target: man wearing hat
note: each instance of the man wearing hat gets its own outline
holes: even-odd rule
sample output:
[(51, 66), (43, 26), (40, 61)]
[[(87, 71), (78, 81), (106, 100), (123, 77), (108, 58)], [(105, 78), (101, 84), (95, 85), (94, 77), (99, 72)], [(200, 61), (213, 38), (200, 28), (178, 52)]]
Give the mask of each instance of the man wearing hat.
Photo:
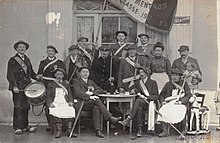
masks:
[[(200, 73), (201, 75), (202, 73), (199, 66), (198, 61), (196, 59), (189, 56), (189, 47), (186, 45), (181, 45), (179, 49), (178, 50), (180, 54), (181, 57), (175, 60), (174, 61), (172, 65), (172, 68), (177, 68), (181, 70), (183, 73), (186, 69), (186, 68), (187, 63), (193, 63), (195, 64), (197, 68), (195, 69), (198, 70)], [(197, 83), (200, 81), (196, 79), (195, 78), (193, 82)]]
[[(160, 116), (158, 116), (158, 121), (161, 121), (162, 123), (163, 128), (163, 132), (159, 134), (159, 137), (165, 137), (170, 135), (169, 130), (170, 127), (168, 123), (165, 122), (171, 122), (166, 119), (171, 117), (173, 121), (175, 117), (176, 119), (176, 112), (178, 109), (179, 108), (173, 109), (174, 106), (172, 105), (177, 103), (180, 104), (186, 105), (184, 106), (188, 107), (189, 100), (192, 95), (191, 94), (190, 89), (186, 81), (185, 84), (181, 79), (182, 74), (183, 76), (183, 72), (180, 70), (176, 68), (172, 68), (171, 71), (171, 81), (167, 82), (163, 88), (159, 96), (159, 99), (162, 106), (167, 105), (167, 109), (162, 111), (164, 111), (163, 113), (161, 110), (162, 117)], [(185, 130), (186, 122), (185, 117), (182, 122), (179, 124), (183, 132)], [(172, 117), (169, 113), (172, 113), (173, 113)], [(171, 101), (175, 101), (176, 103), (171, 103), (173, 102)], [(169, 116), (167, 115), (166, 111), (168, 112)], [(166, 118), (163, 118), (163, 116), (166, 117)], [(179, 95), (179, 99), (178, 101), (178, 97)], [(169, 103), (171, 106), (168, 105)], [(181, 93), (179, 92), (182, 91)], [(174, 111), (172, 112), (169, 111)]]
[(56, 79), (48, 84), (48, 88), (46, 94), (46, 101), (47, 107), (48, 107), (50, 112), (49, 112), (53, 119), (53, 123), (56, 128), (56, 133), (55, 138), (60, 138), (62, 130), (61, 129), (62, 120), (65, 119), (68, 121), (68, 134), (70, 134), (72, 126), (73, 119), (75, 116), (75, 110), (73, 107), (73, 96), (70, 90), (70, 88), (67, 84), (69, 83), (65, 80), (64, 80), (66, 75), (65, 71), (63, 68), (57, 67), (53, 72), (55, 78)]
[(23, 90), (24, 90), (27, 85), (31, 83), (31, 78), (36, 80), (41, 78), (41, 76), (37, 75), (33, 70), (32, 65), (30, 60), (25, 54), (26, 50), (29, 48), (29, 44), (24, 41), (19, 41), (14, 44), (14, 48), (17, 52), (15, 56), (11, 57), (8, 62), (7, 73), (7, 79), (9, 83), (9, 89), (12, 93), (13, 97), (14, 108), (13, 123), (13, 127), (15, 131), (15, 134), (21, 134), (26, 131), (33, 131), (33, 128), (28, 127), (28, 114), (30, 107)]
[(150, 79), (150, 69), (149, 69), (145, 67), (140, 67), (138, 71), (139, 71), (140, 79), (135, 81), (133, 86), (130, 92), (130, 94), (136, 94), (139, 96), (138, 97), (135, 102), (133, 107), (131, 110), (131, 112), (124, 121), (120, 121), (118, 122), (125, 126), (129, 124), (130, 120), (131, 120), (136, 117), (137, 117), (137, 127), (138, 125), (137, 137), (141, 137), (142, 136), (143, 116), (142, 116), (146, 109), (148, 110), (148, 131), (153, 131), (154, 129), (154, 120), (155, 114), (154, 110), (156, 102), (159, 98), (158, 94), (158, 90), (156, 81)]
[(131, 44), (133, 45), (128, 46), (127, 50), (128, 54), (128, 58), (127, 56), (126, 58), (121, 60), (120, 63), (118, 77), (118, 86), (119, 92), (122, 92), (129, 91), (133, 84), (134, 84), (134, 80), (138, 79), (139, 77), (139, 75), (137, 75), (137, 68), (141, 66), (146, 67), (150, 66), (149, 65), (149, 60), (146, 58), (142, 56), (137, 56), (137, 48), (136, 44)]
[(74, 95), (76, 99), (78, 101), (75, 105), (76, 111), (79, 111), (79, 108), (82, 103), (83, 99), (85, 102), (85, 103), (83, 107), (83, 110), (92, 110), (93, 115), (94, 127), (96, 131), (96, 136), (97, 136), (103, 139), (104, 135), (101, 130), (101, 122), (103, 122), (101, 119), (101, 112), (103, 115), (105, 120), (107, 120), (114, 124), (115, 124), (122, 118), (117, 118), (112, 116), (112, 115), (106, 108), (100, 99), (99, 100), (98, 94), (102, 94), (106, 92), (98, 86), (96, 84), (94, 81), (88, 79), (90, 75), (90, 69), (87, 67), (82, 67), (78, 69), (80, 77), (76, 79), (75, 78), (73, 83), (74, 91)]
[[(47, 52), (47, 58), (41, 61), (40, 62), (38, 70), (38, 74), (40, 74), (45, 77), (49, 77), (52, 78), (54, 77), (54, 73), (53, 73), (55, 69), (60, 68), (65, 69), (65, 67), (64, 63), (55, 56), (58, 52), (56, 48), (52, 45), (48, 45), (47, 48), (46, 54)], [(49, 115), (49, 111), (47, 107), (45, 107), (45, 113), (48, 124), (48, 128), (47, 126), (46, 131), (50, 131), (51, 129), (50, 120), (51, 116)], [(43, 80), (43, 82), (47, 89), (48, 84), (52, 81), (50, 80)]]
[(90, 66), (94, 58), (98, 57), (98, 52), (97, 48), (99, 48), (95, 45), (92, 45), (92, 48), (89, 48), (88, 38), (83, 36), (82, 36), (78, 38), (77, 41), (77, 45), (79, 48), (79, 54), (83, 55), (85, 59), (89, 65)]
[(94, 60), (91, 66), (91, 77), (95, 83), (103, 89), (109, 91), (110, 91), (111, 87), (111, 83), (113, 83), (113, 92), (114, 92), (117, 86), (117, 75), (118, 71), (116, 63), (114, 57), (110, 55), (110, 49), (108, 45), (102, 45), (99, 49), (100, 53), (100, 57)]
[(149, 40), (149, 36), (147, 34), (143, 33), (139, 34), (138, 36), (140, 39), (141, 45), (139, 46), (137, 51), (138, 55), (143, 56), (145, 56), (147, 58), (152, 58), (153, 56), (153, 54), (152, 47), (148, 45)]
[(64, 61), (64, 62), (66, 69), (67, 77), (67, 81), (69, 81), (71, 85), (72, 83), (74, 78), (78, 78), (79, 77), (78, 73), (78, 69), (83, 66), (87, 66), (89, 65), (84, 56), (80, 55), (79, 52), (79, 47), (76, 45), (72, 45), (68, 48), (69, 54)]
[(157, 42), (153, 47), (154, 54), (155, 56), (150, 59), (150, 68), (152, 73), (151, 78), (152, 79), (156, 81), (158, 86), (159, 91), (161, 91), (165, 84), (170, 80), (171, 72), (171, 64), (169, 60), (169, 59), (163, 56), (164, 46), (161, 42)]
[(116, 43), (112, 45), (111, 44), (111, 49), (113, 53), (113, 55), (119, 58), (124, 58), (126, 57), (126, 53), (127, 53), (125, 49), (130, 45), (126, 44), (125, 39), (126, 41), (127, 33), (124, 31), (117, 31), (115, 34)]

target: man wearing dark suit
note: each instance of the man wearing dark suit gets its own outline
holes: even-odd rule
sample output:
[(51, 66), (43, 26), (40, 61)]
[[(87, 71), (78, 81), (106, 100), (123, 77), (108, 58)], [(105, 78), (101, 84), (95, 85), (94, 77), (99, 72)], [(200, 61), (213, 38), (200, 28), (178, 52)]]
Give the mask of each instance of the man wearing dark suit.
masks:
[[(183, 73), (186, 69), (187, 62), (188, 63), (194, 63), (196, 65), (196, 69), (194, 70), (198, 70), (200, 73), (201, 75), (202, 73), (199, 66), (198, 61), (196, 59), (189, 56), (189, 47), (185, 45), (182, 45), (178, 50), (180, 54), (181, 57), (175, 60), (174, 61), (172, 65), (172, 68), (177, 68), (181, 70)], [(195, 78), (194, 78), (192, 82), (196, 84), (198, 84), (200, 81), (201, 83), (201, 81)]]
[(139, 34), (138, 36), (140, 39), (141, 45), (139, 46), (137, 51), (138, 55), (143, 56), (144, 56), (149, 59), (155, 56), (153, 54), (153, 50), (152, 46), (151, 46), (148, 44), (149, 40), (149, 36), (147, 34), (141, 33), (143, 34)]
[[(93, 60), (93, 62), (91, 66), (91, 70), (92, 74), (91, 75), (91, 79), (99, 86), (103, 89), (105, 90), (114, 92), (117, 86), (117, 75), (118, 71), (116, 63), (114, 57), (110, 55), (110, 50), (109, 46), (105, 45), (104, 45), (99, 48), (101, 56), (98, 58)], [(111, 86), (111, 82), (113, 83), (112, 88)], [(110, 74), (111, 72), (111, 76)]]
[[(61, 60), (57, 59), (55, 55), (58, 53), (57, 49), (52, 45), (48, 45), (47, 48), (47, 58), (41, 61), (40, 62), (38, 70), (38, 74), (40, 74), (45, 77), (49, 77), (54, 78), (54, 70), (58, 68), (60, 68), (65, 69), (65, 65), (64, 64)], [(48, 128), (47, 126), (46, 131), (50, 131), (51, 129), (50, 122), (50, 118), (52, 117), (50, 117), (48, 108), (45, 105), (45, 113), (48, 124)], [(50, 80), (43, 80), (43, 82), (47, 89), (48, 84), (52, 81)]]
[(143, 66), (144, 67), (149, 67), (149, 60), (143, 56), (137, 56), (137, 48), (136, 44), (132, 44), (134, 45), (129, 46), (127, 50), (128, 50), (128, 57), (125, 57), (127, 58), (121, 60), (119, 68), (118, 79), (118, 88), (120, 93), (127, 91), (129, 91), (132, 86), (135, 79), (135, 78), (137, 79), (138, 77), (136, 71), (137, 73), (137, 67)]
[(26, 50), (29, 48), (29, 44), (23, 41), (18, 41), (18, 42), (14, 44), (14, 48), (17, 52), (17, 54), (9, 59), (8, 63), (7, 72), (7, 79), (9, 83), (9, 90), (12, 92), (13, 96), (14, 109), (13, 122), (13, 127), (15, 130), (15, 134), (21, 134), (25, 131), (33, 131), (31, 130), (33, 129), (28, 126), (28, 114), (30, 107), (30, 106), (23, 91), (19, 90), (24, 90), (27, 85), (31, 83), (31, 78), (36, 80), (40, 78), (33, 70), (32, 65), (30, 60), (25, 54)]
[(103, 115), (105, 120), (107, 120), (114, 124), (117, 123), (120, 118), (116, 118), (111, 115), (111, 114), (106, 108), (97, 95), (100, 94), (104, 93), (103, 89), (102, 89), (98, 86), (91, 80), (88, 79), (89, 75), (90, 75), (90, 71), (88, 67), (82, 67), (80, 68), (79, 69), (79, 73), (80, 77), (76, 79), (75, 78), (73, 83), (74, 87), (74, 98), (79, 101), (75, 104), (76, 112), (78, 112), (80, 106), (83, 100), (85, 101), (85, 103), (83, 109), (87, 110), (91, 110), (91, 108), (93, 112), (92, 116), (93, 115), (94, 126), (96, 131), (96, 136), (97, 136), (103, 139), (104, 135), (101, 131), (101, 121), (101, 112)]
[[(140, 67), (142, 68), (139, 68), (140, 79), (135, 81), (134, 85), (131, 91), (130, 90), (130, 94), (138, 94), (139, 96), (136, 100), (130, 114), (128, 116), (124, 121), (120, 121), (118, 122), (125, 126), (129, 124), (130, 120), (131, 120), (135, 117), (137, 117), (137, 127), (138, 125), (137, 137), (141, 137), (142, 135), (143, 117), (143, 111), (144, 113), (146, 109), (149, 109), (154, 108), (155, 105), (151, 105), (151, 101), (157, 103), (156, 101), (159, 99), (158, 93), (158, 89), (156, 81), (150, 79), (149, 74), (150, 76), (150, 71), (149, 69), (145, 67)], [(152, 130), (153, 130), (151, 126), (147, 129)], [(151, 116), (155, 116), (154, 110), (153, 113)], [(148, 103), (144, 100), (146, 100), (150, 103)], [(154, 127), (154, 121), (152, 126)], [(151, 118), (150, 116), (148, 119)], [(148, 126), (150, 126), (149, 123)], [(151, 114), (150, 112), (149, 114)], [(152, 118), (154, 119), (154, 117)]]

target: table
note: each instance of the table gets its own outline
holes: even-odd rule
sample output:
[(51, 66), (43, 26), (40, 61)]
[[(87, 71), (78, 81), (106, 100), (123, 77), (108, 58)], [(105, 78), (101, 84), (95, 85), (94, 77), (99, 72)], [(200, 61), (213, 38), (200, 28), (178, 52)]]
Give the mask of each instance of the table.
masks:
[[(129, 102), (130, 104), (130, 110), (131, 110), (133, 106), (134, 98), (137, 96), (135, 95), (118, 94), (114, 94), (116, 95), (110, 94), (101, 94), (97, 96), (106, 98), (107, 109), (109, 112), (109, 103), (120, 102)], [(130, 127), (129, 131), (131, 135), (132, 132), (132, 119), (130, 123)], [(109, 121), (107, 121), (107, 134), (109, 134)], [(125, 119), (125, 115), (123, 112), (123, 120)]]

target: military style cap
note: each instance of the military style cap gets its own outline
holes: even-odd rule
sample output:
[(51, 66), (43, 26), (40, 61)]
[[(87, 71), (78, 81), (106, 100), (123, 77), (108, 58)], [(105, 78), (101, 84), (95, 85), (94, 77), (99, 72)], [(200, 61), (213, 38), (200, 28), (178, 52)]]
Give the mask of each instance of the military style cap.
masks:
[(127, 36), (127, 32), (123, 31), (117, 31), (115, 34), (117, 37), (119, 33), (121, 33), (125, 35), (126, 36)]
[(163, 50), (162, 51), (165, 49), (164, 45), (160, 42), (156, 42), (158, 43), (154, 44), (153, 49), (154, 50), (158, 47), (159, 47)]
[(183, 73), (180, 69), (176, 68), (172, 68), (171, 71), (172, 74), (177, 74), (182, 75)]
[(27, 42), (20, 40), (14, 44), (14, 48), (16, 51), (19, 44), (24, 44), (26, 47), (26, 51), (29, 47), (29, 44)]
[(54, 53), (58, 53), (58, 51), (53, 45), (49, 45), (48, 44), (47, 49), (52, 49), (56, 52)]
[(138, 37), (141, 38), (142, 36), (146, 36), (148, 39), (149, 37), (150, 36), (144, 33), (141, 34), (139, 34)]
[(62, 68), (57, 68), (54, 70), (54, 74), (56, 74), (57, 71), (61, 71), (64, 75), (65, 77), (66, 73), (65, 70)]
[(74, 49), (78, 49), (80, 48), (76, 45), (72, 45), (67, 49), (70, 51)]
[(84, 69), (88, 69), (90, 72), (90, 68), (86, 66), (83, 66), (79, 68), (78, 71), (80, 72)]
[(99, 47), (99, 50), (104, 51), (110, 51), (110, 47), (107, 45), (103, 45)]
[(189, 52), (189, 47), (186, 45), (181, 45), (179, 49), (177, 50), (179, 51), (183, 51), (188, 50)]
[(78, 38), (77, 41), (78, 42), (79, 42), (84, 39), (86, 39), (86, 42), (88, 42), (88, 38), (84, 36), (82, 36)]

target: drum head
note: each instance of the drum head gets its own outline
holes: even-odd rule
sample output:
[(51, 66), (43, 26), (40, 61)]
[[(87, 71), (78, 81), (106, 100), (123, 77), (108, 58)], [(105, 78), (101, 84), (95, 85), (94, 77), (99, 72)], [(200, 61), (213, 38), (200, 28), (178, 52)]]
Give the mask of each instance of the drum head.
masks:
[(45, 85), (43, 83), (39, 82), (35, 82), (30, 84), (25, 88), (25, 95), (30, 98), (36, 98), (43, 95), (45, 93), (46, 89)]

